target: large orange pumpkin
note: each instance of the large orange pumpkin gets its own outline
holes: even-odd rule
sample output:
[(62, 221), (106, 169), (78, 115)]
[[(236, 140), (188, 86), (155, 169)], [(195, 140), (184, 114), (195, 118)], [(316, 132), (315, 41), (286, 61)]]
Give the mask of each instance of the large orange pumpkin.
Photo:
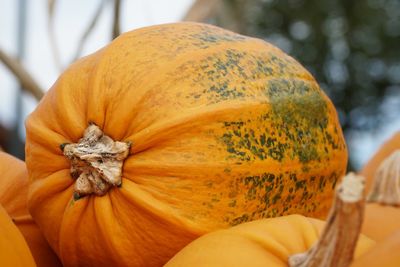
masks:
[(313, 78), (301, 65), (278, 49), (264, 41), (239, 35), (210, 25), (190, 23), (178, 23), (149, 27), (126, 33), (98, 52), (80, 60), (66, 70), (42, 100), (26, 122), (27, 133), (26, 160), (32, 182), (29, 206), (31, 213), (66, 266), (94, 265), (99, 266), (160, 266), (191, 240), (210, 231), (261, 218), (297, 213), (324, 218), (331, 202), (334, 185), (344, 173), (347, 162), (347, 151), (335, 109)]
[(6, 210), (24, 237), (31, 251), (37, 265), (39, 267), (61, 266), (60, 262), (41, 233), (38, 227), (28, 212), (27, 208), (28, 188), (29, 184), (27, 170), (24, 162), (0, 151), (0, 203)]
[(35, 262), (29, 249), (21, 233), (15, 225), (12, 220), (8, 215), (6, 211), (0, 203), (0, 266), (27, 267), (31, 267), (36, 266)]

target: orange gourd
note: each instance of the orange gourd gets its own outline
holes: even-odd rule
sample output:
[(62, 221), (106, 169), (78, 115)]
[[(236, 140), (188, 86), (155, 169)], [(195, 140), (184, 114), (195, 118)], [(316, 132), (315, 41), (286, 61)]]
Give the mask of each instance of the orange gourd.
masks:
[(8, 215), (6, 211), (0, 203), (0, 266), (27, 267), (32, 267), (36, 266), (35, 262), (29, 249), (22, 235), (11, 219)]
[(360, 170), (360, 174), (366, 178), (366, 192), (369, 192), (372, 186), (375, 174), (383, 160), (386, 158), (396, 150), (400, 149), (400, 131), (398, 131), (381, 145), (375, 153)]
[(377, 203), (370, 203), (366, 205), (365, 218), (363, 224), (362, 233), (373, 239), (377, 241), (381, 241), (388, 237), (394, 232), (400, 228), (400, 207), (389, 206), (385, 206)]
[[(321, 234), (325, 223), (322, 221), (298, 215), (290, 215), (286, 216), (259, 220), (242, 224), (228, 229), (220, 230), (207, 234), (195, 240), (175, 255), (164, 267), (179, 267), (183, 266), (200, 267), (240, 267), (244, 266), (249, 267), (288, 267), (288, 258), (292, 255), (309, 250), (315, 243)], [(357, 248), (355, 252), (355, 258), (359, 257), (368, 251), (374, 245), (373, 241), (362, 235), (358, 242)]]
[(30, 211), (65, 266), (91, 265), (102, 266), (160, 266), (190, 241), (207, 232), (262, 218), (297, 213), (324, 218), (331, 203), (334, 185), (344, 173), (347, 162), (347, 150), (334, 107), (309, 73), (291, 57), (264, 41), (236, 34), (213, 26), (193, 23), (177, 23), (144, 28), (123, 34), (103, 49), (76, 62), (64, 72), (26, 121), (27, 135), (26, 160), (31, 180)]
[(379, 266), (390, 267), (396, 267), (400, 266), (400, 229), (399, 229), (379, 242), (370, 250), (362, 256), (353, 262), (353, 264), (349, 267), (375, 267)]
[(28, 188), (28, 176), (25, 163), (3, 152), (0, 152), (0, 203), (6, 210), (25, 239), (29, 247), (38, 267), (62, 266), (60, 262), (41, 233), (38, 227), (28, 212), (27, 208)]
[(362, 232), (377, 241), (384, 240), (394, 232), (400, 228), (400, 150), (393, 150), (392, 154), (389, 154), (386, 158), (382, 158), (380, 163), (376, 170), (373, 178), (367, 178), (372, 180), (370, 185), (369, 202), (366, 207), (365, 218)]

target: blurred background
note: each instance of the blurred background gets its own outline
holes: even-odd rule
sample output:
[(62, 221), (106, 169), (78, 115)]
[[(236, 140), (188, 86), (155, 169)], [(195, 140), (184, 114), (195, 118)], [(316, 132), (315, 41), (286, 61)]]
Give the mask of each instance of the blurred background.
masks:
[(247, 35), (261, 38), (276, 45), (302, 63), (316, 78), (325, 92), (332, 100), (336, 106), (349, 148), (350, 159), (349, 170), (357, 170), (365, 163), (385, 140), (400, 129), (400, 0), (369, 0), (359, 1), (337, 0), (177, 0), (29, 0), (0, 0), (0, 148), (23, 159), (25, 134), (24, 119), (35, 107), (45, 91), (52, 85), (63, 70), (76, 59), (93, 52), (105, 45), (122, 32), (149, 25), (186, 20), (210, 23)]

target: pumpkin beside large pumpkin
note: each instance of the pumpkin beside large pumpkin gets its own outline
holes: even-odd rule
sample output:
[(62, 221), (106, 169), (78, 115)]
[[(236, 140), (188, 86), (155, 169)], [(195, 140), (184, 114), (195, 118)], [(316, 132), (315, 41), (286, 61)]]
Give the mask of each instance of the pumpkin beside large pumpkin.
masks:
[(395, 151), (400, 149), (400, 130), (386, 140), (378, 149), (373, 155), (364, 165), (360, 170), (360, 174), (366, 178), (366, 192), (369, 192), (372, 186), (375, 175), (379, 167), (383, 161)]
[[(94, 265), (99, 266), (160, 266), (180, 249), (195, 238), (210, 231), (257, 219), (295, 213), (324, 218), (331, 204), (334, 186), (344, 173), (347, 162), (347, 151), (334, 107), (313, 78), (301, 65), (278, 49), (263, 41), (243, 36), (209, 25), (190, 23), (179, 23), (149, 27), (126, 33), (98, 52), (80, 60), (67, 69), (45, 96), (26, 122), (27, 134), (26, 159), (32, 184), (29, 205), (31, 213), (66, 266)], [(122, 172), (113, 167), (115, 177), (108, 176), (103, 156), (119, 167), (123, 161)], [(129, 153), (123, 152), (121, 158), (113, 152), (98, 152), (101, 148), (130, 147)], [(99, 140), (110, 145), (96, 145)], [(90, 148), (97, 152), (81, 152)], [(105, 180), (112, 181), (111, 187)]]
[(379, 266), (390, 267), (396, 267), (400, 266), (400, 230), (398, 227), (397, 231), (393, 232), (385, 238), (381, 240), (373, 247), (369, 251), (353, 262), (352, 267), (375, 267)]
[(1, 204), (0, 205), (0, 266), (26, 267), (32, 267), (36, 266), (36, 265), (28, 246), (24, 238), (21, 233), (15, 225)]
[[(393, 193), (393, 191), (397, 191), (397, 200), (393, 203), (382, 203), (377, 199), (366, 205), (365, 219), (364, 222), (362, 232), (375, 240), (380, 241), (384, 240), (390, 236), (397, 230), (400, 229), (400, 204), (399, 200), (400, 190), (399, 186), (400, 176), (400, 132), (397, 132), (382, 144), (382, 145), (371, 158), (363, 167), (360, 172), (366, 179), (367, 194), (377, 194), (382, 195)], [(386, 179), (387, 185), (385, 186), (380, 186), (379, 188), (382, 192), (377, 192), (376, 186)]]
[[(175, 255), (164, 267), (179, 267), (183, 266), (200, 267), (240, 267), (244, 266), (251, 267), (288, 267), (288, 258), (292, 255), (304, 252), (310, 249), (316, 243), (322, 232), (325, 222), (319, 220), (297, 215), (290, 215), (276, 218), (264, 219), (246, 223), (227, 229), (216, 231), (203, 236), (191, 243)], [(358, 241), (355, 253), (355, 259), (366, 253), (375, 245), (373, 241), (362, 235)]]
[(385, 206), (377, 203), (369, 203), (366, 205), (365, 218), (363, 223), (363, 227), (362, 232), (369, 237), (377, 241), (381, 241), (391, 236), (396, 230), (400, 229), (400, 207), (389, 206)]
[(51, 267), (62, 266), (59, 260), (48, 244), (40, 230), (30, 215), (27, 208), (28, 190), (29, 185), (28, 176), (25, 163), (18, 159), (12, 156), (0, 151), (0, 203), (4, 208), (12, 219), (14, 223), (22, 234), (26, 241), (38, 267)]

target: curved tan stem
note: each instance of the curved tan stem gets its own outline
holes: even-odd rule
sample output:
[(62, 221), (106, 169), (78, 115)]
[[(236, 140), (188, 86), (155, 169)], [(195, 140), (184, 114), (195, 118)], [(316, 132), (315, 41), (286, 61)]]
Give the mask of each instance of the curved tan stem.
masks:
[(376, 202), (380, 204), (387, 205), (400, 206), (400, 150), (397, 150), (384, 160), (379, 167), (374, 178), (373, 184), (370, 192), (367, 198), (367, 202)]
[(364, 178), (351, 173), (344, 177), (343, 181), (337, 188), (334, 203), (329, 214), (325, 228), (318, 242), (307, 252), (294, 255), (289, 258), (289, 266), (294, 267), (345, 267), (349, 266), (353, 258), (355, 248), (361, 228), (364, 212), (365, 201), (363, 197), (364, 183)]
[(78, 143), (70, 144), (61, 144), (60, 146), (64, 154), (71, 161), (71, 176), (76, 180), (74, 188), (74, 198), (77, 199), (85, 195), (94, 194), (100, 196), (104, 195), (113, 186), (121, 186), (122, 180), (121, 181), (123, 161), (129, 154), (130, 143), (115, 141), (110, 137), (104, 134), (100, 128), (94, 124), (90, 124), (85, 131), (83, 136)]

